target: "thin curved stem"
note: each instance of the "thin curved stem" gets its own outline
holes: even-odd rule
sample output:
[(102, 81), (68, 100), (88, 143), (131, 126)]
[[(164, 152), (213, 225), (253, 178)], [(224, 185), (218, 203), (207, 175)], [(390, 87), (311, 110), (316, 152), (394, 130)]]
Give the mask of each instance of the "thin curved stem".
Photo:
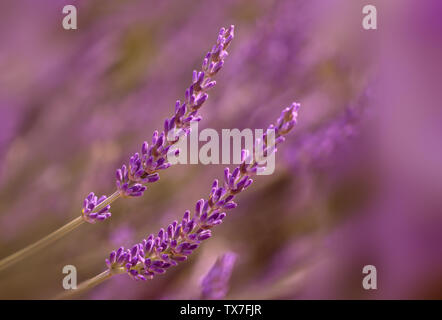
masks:
[(84, 222), (85, 222), (81, 216), (76, 218), (62, 227), (43, 238), (36, 242), (1, 260), (0, 261), (0, 271), (18, 262), (39, 250), (43, 248), (57, 240), (76, 228)]
[[(0, 261), (0, 271), (1, 271), (12, 265), (33, 254), (44, 248), (50, 244), (66, 235), (70, 232), (78, 227), (86, 221), (80, 216), (43, 238), (7, 257), (1, 260)], [(95, 212), (99, 210), (113, 202), (120, 197), (120, 193), (118, 190), (106, 199), (95, 208)]]
[(74, 289), (68, 290), (58, 295), (54, 298), (55, 300), (71, 298), (74, 294), (75, 295), (83, 293), (110, 278), (115, 274), (112, 273), (108, 270), (107, 270), (90, 279), (83, 282)]

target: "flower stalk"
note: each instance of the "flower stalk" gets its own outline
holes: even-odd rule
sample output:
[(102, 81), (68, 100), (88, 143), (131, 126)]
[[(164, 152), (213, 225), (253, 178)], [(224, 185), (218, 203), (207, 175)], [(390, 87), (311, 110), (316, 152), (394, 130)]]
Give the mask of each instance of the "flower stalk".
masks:
[(66, 235), (73, 230), (85, 222), (81, 216), (76, 218), (62, 227), (43, 238), (36, 242), (1, 260), (0, 261), (0, 272), (10, 266), (19, 262), (25, 258), (49, 245)]
[(105, 271), (90, 279), (83, 282), (75, 289), (71, 289), (64, 292), (60, 294), (54, 298), (55, 300), (66, 299), (79, 294), (83, 293), (108, 279), (112, 277), (114, 275), (108, 270)]
[[(167, 160), (167, 155), (173, 151), (171, 147), (177, 143), (180, 137), (189, 134), (191, 124), (202, 119), (198, 112), (208, 97), (208, 90), (214, 87), (217, 83), (212, 79), (221, 69), (228, 54), (227, 49), (234, 37), (234, 25), (227, 28), (220, 28), (216, 43), (204, 58), (200, 71), (193, 70), (192, 83), (185, 93), (185, 101), (176, 101), (175, 111), (172, 117), (165, 120), (164, 129), (160, 134), (157, 130), (153, 133), (151, 146), (145, 141), (141, 148), (141, 154), (135, 153), (130, 159), (128, 166), (124, 165), (116, 171), (116, 191), (108, 197), (104, 195), (99, 198), (92, 192), (84, 199), (82, 215), (44, 238), (13, 254), (0, 261), (0, 271), (18, 262), (64, 236), (85, 222), (93, 224), (107, 219), (111, 216), (110, 204), (121, 197), (126, 198), (142, 196), (148, 185), (159, 180), (158, 171), (166, 169), (172, 165)], [(178, 156), (179, 148), (172, 152)]]
[[(265, 169), (264, 164), (257, 159), (252, 159), (247, 150), (242, 150), (241, 159), (242, 163), (231, 172), (228, 167), (224, 171), (224, 181), (220, 183), (216, 178), (213, 183), (208, 198), (198, 200), (192, 215), (189, 209), (185, 212), (181, 221), (174, 221), (165, 229), (161, 228), (157, 235), (152, 234), (136, 244), (130, 249), (120, 248), (111, 252), (109, 256), (105, 261), (109, 274), (126, 273), (133, 279), (145, 281), (152, 278), (156, 275), (165, 273), (167, 269), (187, 259), (190, 254), (199, 247), (202, 241), (209, 239), (212, 235), (211, 229), (217, 225), (221, 224), (226, 216), (226, 211), (234, 209), (237, 205), (233, 200), (237, 194), (247, 189), (253, 182), (251, 176), (255, 175), (260, 171)], [(275, 125), (270, 125), (263, 137), (255, 140), (255, 149), (260, 148), (263, 155), (267, 156), (277, 151), (277, 146), (285, 140), (284, 136), (290, 132), (296, 123), (300, 104), (292, 103), (290, 107), (285, 108), (282, 112)], [(267, 139), (268, 132), (273, 132), (275, 139)]]

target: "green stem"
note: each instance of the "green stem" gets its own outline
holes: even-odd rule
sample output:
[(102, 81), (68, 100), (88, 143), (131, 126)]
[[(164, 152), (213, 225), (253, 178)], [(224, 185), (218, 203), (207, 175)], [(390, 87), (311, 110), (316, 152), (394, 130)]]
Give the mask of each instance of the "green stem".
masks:
[(67, 299), (75, 295), (81, 294), (94, 287), (115, 275), (108, 270), (107, 270), (90, 279), (83, 282), (79, 285), (78, 285), (76, 289), (71, 289), (64, 292), (58, 295), (53, 299), (57, 300), (62, 299)]
[(85, 222), (81, 216), (80, 216), (65, 225), (52, 233), (36, 242), (1, 260), (0, 261), (0, 271), (18, 262), (34, 253), (50, 244), (59, 239)]
[[(78, 227), (85, 222), (82, 216), (80, 216), (43, 238), (7, 257), (1, 260), (0, 261), (0, 271), (1, 271), (14, 264), (15, 264), (51, 244), (55, 241), (61, 238), (66, 235), (70, 232)], [(118, 190), (115, 192), (96, 207), (94, 211), (98, 211), (111, 203), (121, 196)]]

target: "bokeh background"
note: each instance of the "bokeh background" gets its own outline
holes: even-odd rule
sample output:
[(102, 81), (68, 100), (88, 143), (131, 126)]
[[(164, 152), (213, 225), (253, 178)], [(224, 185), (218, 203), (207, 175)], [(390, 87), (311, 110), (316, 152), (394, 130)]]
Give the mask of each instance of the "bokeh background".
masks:
[[(89, 299), (198, 299), (202, 297), (201, 281), (217, 259), (228, 251), (236, 254), (226, 298), (235, 299), (375, 299), (442, 298), (442, 143), (441, 81), (442, 29), (440, 1), (365, 1), (227, 0), (220, 1), (90, 0), (3, 0), (0, 4), (0, 259), (45, 236), (80, 214), (82, 201), (88, 193), (109, 194), (114, 191), (114, 172), (157, 129), (161, 129), (164, 118), (173, 112), (175, 99), (182, 99), (193, 71), (213, 44), (220, 26), (237, 26), (229, 56), (203, 109), (200, 128), (264, 128), (278, 117), (281, 109), (296, 100), (302, 104), (298, 125), (278, 152), (275, 175), (258, 177), (252, 187), (239, 196), (239, 206), (189, 260), (148, 282), (137, 282), (122, 274), (76, 298)], [(0, 273), (0, 299), (48, 299), (62, 292), (62, 267), (69, 264), (77, 267), (79, 282), (105, 271), (104, 260), (112, 249), (133, 244), (179, 217), (199, 199), (207, 195), (213, 178), (222, 178), (223, 165), (176, 165), (161, 173), (161, 179), (140, 198), (119, 200), (112, 205), (112, 218), (102, 223), (82, 226), (48, 248)], [(73, 3), (78, 9), (78, 31), (62, 29), (62, 7)], [(377, 5), (379, 30), (362, 29), (362, 7), (367, 4)], [(378, 290), (367, 291), (362, 288), (363, 265), (375, 265), (378, 273)]]

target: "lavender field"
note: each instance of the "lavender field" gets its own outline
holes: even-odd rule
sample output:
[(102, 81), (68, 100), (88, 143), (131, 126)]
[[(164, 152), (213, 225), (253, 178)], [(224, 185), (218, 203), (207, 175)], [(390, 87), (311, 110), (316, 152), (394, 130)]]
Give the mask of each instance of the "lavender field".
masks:
[[(0, 299), (442, 299), (442, 94), (441, 87), (442, 63), (442, 4), (437, 1), (263, 0), (184, 1), (119, 0), (5, 0), (0, 3)], [(228, 151), (241, 160), (237, 163), (224, 163), (221, 153), (216, 163), (170, 163), (167, 154), (182, 155), (185, 150), (176, 148), (178, 137), (190, 138), (192, 124), (220, 135), (224, 129), (269, 129), (275, 131), (275, 143), (263, 142), (264, 156), (275, 155), (273, 174), (258, 174), (266, 168), (245, 152)], [(362, 9), (367, 3), (377, 7), (377, 29), (364, 30)], [(63, 29), (63, 6), (72, 4), (77, 8), (77, 29)], [(79, 290), (65, 290), (65, 266), (74, 266)], [(189, 145), (185, 157), (198, 157), (207, 145), (201, 136), (194, 149)], [(377, 276), (371, 279), (371, 288), (364, 287), (364, 266), (374, 266)], [(43, 242), (37, 242), (60, 228), (65, 228)], [(264, 142), (268, 135), (253, 137)]]

